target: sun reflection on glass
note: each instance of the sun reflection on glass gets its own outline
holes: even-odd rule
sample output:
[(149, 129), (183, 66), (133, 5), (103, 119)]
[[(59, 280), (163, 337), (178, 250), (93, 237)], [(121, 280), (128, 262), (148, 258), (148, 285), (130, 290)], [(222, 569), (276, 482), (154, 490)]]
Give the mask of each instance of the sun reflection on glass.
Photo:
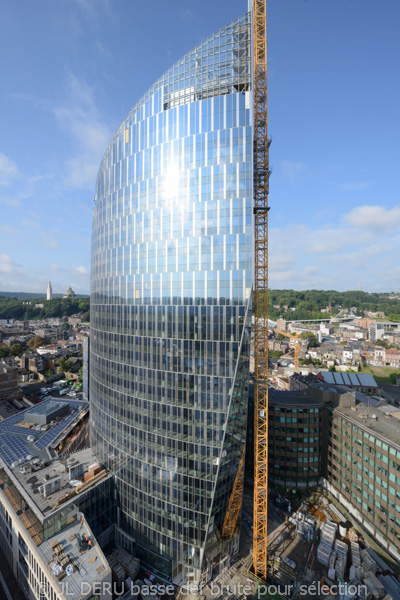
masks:
[(170, 202), (178, 199), (180, 175), (179, 170), (177, 165), (172, 163), (165, 169), (164, 174), (163, 194), (165, 200)]

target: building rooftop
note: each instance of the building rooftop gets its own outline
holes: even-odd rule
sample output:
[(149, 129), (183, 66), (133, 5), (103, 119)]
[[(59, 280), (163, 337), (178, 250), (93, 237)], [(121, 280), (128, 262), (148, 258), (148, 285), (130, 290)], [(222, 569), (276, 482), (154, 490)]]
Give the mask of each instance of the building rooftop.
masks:
[[(79, 598), (88, 593), (91, 585), (104, 579), (110, 572), (110, 568), (105, 557), (85, 520), (82, 517), (81, 513), (77, 512), (77, 519), (61, 531), (42, 543), (37, 550), (42, 557), (44, 563), (49, 565), (49, 572), (53, 574), (52, 584), (59, 588), (59, 593), (64, 597)], [(89, 548), (82, 551), (80, 544), (82, 534), (92, 542)], [(61, 573), (62, 580), (57, 580)]]
[(269, 396), (269, 405), (273, 406), (303, 408), (314, 406), (321, 406), (322, 402), (312, 397), (304, 391), (279, 391), (269, 387), (268, 398)]
[(370, 430), (371, 433), (386, 438), (400, 449), (400, 420), (394, 417), (384, 415), (375, 408), (373, 408), (363, 403), (359, 403), (355, 407), (347, 408), (338, 408), (334, 409), (339, 413), (342, 414), (359, 425)]
[(311, 372), (310, 372), (306, 375), (304, 375), (300, 373), (294, 373), (291, 377), (290, 379), (304, 384), (309, 385), (312, 383), (318, 383), (322, 382), (322, 379), (315, 374)]
[(32, 416), (37, 415), (49, 416), (52, 415), (55, 409), (60, 406), (64, 406), (68, 410), (66, 403), (61, 401), (55, 400), (48, 400), (37, 405), (37, 406), (33, 407), (26, 411), (26, 413)]
[(4, 400), (0, 400), (0, 422), (9, 418), (19, 413), (19, 411), (11, 402)]
[(323, 376), (325, 382), (331, 384), (350, 386), (373, 387), (379, 387), (372, 375), (368, 374), (355, 373), (337, 372), (325, 371), (321, 371), (321, 375)]
[[(48, 461), (52, 456), (49, 449), (57, 446), (59, 442), (83, 417), (89, 411), (89, 403), (83, 400), (59, 399), (52, 399), (45, 400), (39, 405), (22, 411), (0, 423), (0, 459), (8, 466), (15, 466), (36, 458), (42, 461)], [(54, 404), (67, 406), (67, 412), (48, 424), (32, 423), (32, 414), (45, 414), (54, 409)]]
[[(88, 471), (89, 466), (97, 463), (97, 459), (90, 447), (70, 455), (75, 461), (73, 465), (66, 459), (55, 459), (46, 466), (26, 464), (10, 470), (19, 491), (26, 499), (32, 509), (40, 520), (47, 518), (61, 507), (65, 507), (67, 503), (76, 501), (80, 493), (86, 490), (85, 486), (77, 486), (71, 485), (71, 481), (77, 482), (77, 477)], [(111, 476), (111, 475), (103, 470), (103, 475), (93, 482), (88, 480), (88, 486)], [(48, 489), (46, 496), (44, 489), (45, 485)]]

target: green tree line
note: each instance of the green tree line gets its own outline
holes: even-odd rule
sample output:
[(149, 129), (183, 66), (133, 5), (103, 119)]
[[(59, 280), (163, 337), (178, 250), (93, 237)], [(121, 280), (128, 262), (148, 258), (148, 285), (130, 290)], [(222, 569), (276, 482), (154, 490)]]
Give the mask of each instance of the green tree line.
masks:
[[(327, 291), (315, 290), (298, 291), (285, 289), (283, 290), (269, 290), (269, 317), (275, 320), (280, 317), (290, 320), (297, 319), (316, 319), (325, 317), (321, 310), (332, 305), (332, 315), (338, 314), (340, 308), (348, 309), (356, 307), (355, 315), (363, 316), (363, 311), (384, 312), (386, 317), (394, 321), (400, 321), (400, 300), (391, 298), (388, 293), (369, 293), (357, 290), (358, 291), (339, 292), (332, 290)], [(288, 306), (289, 310), (285, 313), (284, 306)], [(295, 312), (289, 309), (296, 308)]]
[[(0, 297), (0, 319), (14, 319), (19, 320), (30, 319), (42, 319), (56, 317), (66, 317), (81, 312), (85, 313), (85, 320), (89, 320), (90, 298), (74, 298), (70, 299), (56, 298), (49, 301), (41, 299), (35, 300), (23, 301), (8, 297)], [(43, 304), (43, 308), (34, 308), (35, 304)]]

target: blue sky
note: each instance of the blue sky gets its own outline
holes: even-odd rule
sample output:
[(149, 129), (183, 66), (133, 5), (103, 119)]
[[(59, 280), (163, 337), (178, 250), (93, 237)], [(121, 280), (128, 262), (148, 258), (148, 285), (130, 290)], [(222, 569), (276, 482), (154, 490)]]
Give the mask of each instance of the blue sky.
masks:
[[(45, 291), (49, 279), (55, 292), (64, 292), (70, 284), (77, 293), (89, 292), (90, 239), (95, 177), (103, 153), (117, 127), (142, 94), (171, 65), (206, 36), (247, 10), (247, 0), (176, 0), (147, 2), (136, 0), (3, 0), (0, 13), (0, 291)], [(400, 289), (400, 224), (399, 171), (400, 41), (398, 33), (400, 10), (399, 0), (270, 0), (268, 7), (268, 51), (269, 131), (273, 141), (269, 158), (273, 171), (270, 183), (270, 288), (358, 289), (359, 281), (365, 291), (390, 291)]]

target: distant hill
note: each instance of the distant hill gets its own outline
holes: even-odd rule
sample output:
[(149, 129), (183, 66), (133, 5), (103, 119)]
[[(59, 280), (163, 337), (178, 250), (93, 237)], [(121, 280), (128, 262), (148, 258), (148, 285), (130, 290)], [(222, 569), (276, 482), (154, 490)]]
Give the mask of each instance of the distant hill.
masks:
[(43, 299), (37, 296), (17, 299), (13, 296), (3, 297), (0, 294), (0, 319), (14, 319), (18, 320), (29, 319), (41, 319), (70, 316), (79, 312), (84, 314), (82, 317), (84, 321), (89, 321), (90, 301), (90, 297), (84, 296), (64, 299), (60, 295), (49, 301)]
[[(17, 292), (4, 292), (0, 291), (0, 296), (11, 298), (15, 298), (19, 300), (44, 299), (46, 299), (46, 293), (39, 293)], [(89, 294), (76, 294), (76, 298), (84, 298), (89, 297)], [(53, 293), (53, 298), (62, 298), (64, 294)]]

